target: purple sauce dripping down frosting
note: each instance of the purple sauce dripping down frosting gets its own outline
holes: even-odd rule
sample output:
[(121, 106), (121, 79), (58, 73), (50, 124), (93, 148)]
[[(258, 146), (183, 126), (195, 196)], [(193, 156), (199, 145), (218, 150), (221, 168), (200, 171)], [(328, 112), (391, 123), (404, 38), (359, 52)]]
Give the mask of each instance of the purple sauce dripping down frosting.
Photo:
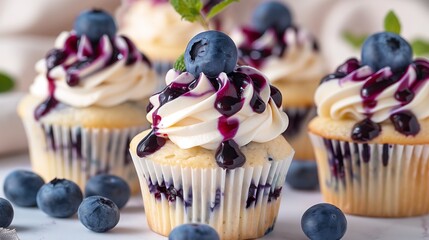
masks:
[[(396, 111), (395, 110), (410, 103), (415, 97), (418, 92), (429, 79), (429, 61), (422, 59), (418, 59), (412, 62), (404, 72), (393, 73), (387, 68), (365, 75), (359, 76), (357, 70), (362, 67), (357, 59), (352, 58), (348, 60), (342, 65), (338, 67), (335, 73), (329, 75), (322, 79), (321, 84), (328, 81), (334, 80), (338, 80), (339, 82), (352, 81), (358, 82), (365, 81), (361, 89), (360, 96), (362, 100), (362, 105), (366, 113), (365, 114), (367, 118), (355, 124), (352, 130), (351, 138), (356, 141), (366, 142), (378, 137), (382, 130), (381, 125), (372, 121), (372, 110), (378, 106), (377, 97), (388, 88), (400, 82), (392, 97), (398, 102), (398, 106), (394, 107), (389, 118), (397, 131), (402, 134), (408, 136), (412, 136), (418, 134), (420, 130), (420, 125), (414, 113), (408, 110)], [(409, 73), (410, 69), (416, 71), (416, 77), (415, 81), (411, 81)]]
[[(253, 86), (254, 92), (249, 103), (254, 113), (260, 114), (264, 112), (266, 108), (266, 104), (261, 99), (260, 95), (261, 90), (270, 87), (271, 94), (270, 101), (274, 101), (277, 107), (281, 106), (282, 97), (280, 92), (275, 87), (268, 85), (264, 76), (255, 73), (247, 74), (246, 70), (239, 67), (236, 70), (228, 74), (226, 78), (216, 77), (218, 78), (209, 78), (210, 84), (216, 93), (216, 97), (213, 108), (222, 115), (218, 119), (217, 129), (222, 136), (223, 140), (217, 149), (215, 155), (216, 161), (219, 166), (225, 169), (233, 169), (243, 166), (246, 160), (244, 155), (240, 150), (239, 145), (233, 140), (238, 130), (240, 122), (233, 116), (243, 108), (245, 100), (243, 94), (244, 89), (249, 85)], [(174, 82), (170, 83), (167, 87), (157, 94), (158, 96), (159, 105), (155, 110), (153, 105), (149, 104), (147, 111), (152, 113), (153, 130), (137, 145), (137, 156), (144, 157), (153, 153), (160, 149), (166, 142), (167, 136), (157, 133), (158, 127), (162, 117), (158, 114), (158, 110), (167, 103), (181, 96), (194, 97), (200, 96), (191, 92), (198, 84), (200, 78), (197, 78), (185, 84)]]
[[(268, 29), (265, 33), (261, 33), (251, 27), (243, 27), (240, 29), (243, 36), (244, 40), (238, 47), (240, 60), (245, 63), (256, 68), (261, 68), (264, 64), (268, 58), (273, 57), (280, 58), (284, 55), (288, 45), (286, 38), (286, 31), (291, 30), (297, 35), (299, 31), (299, 28), (295, 26), (290, 26), (292, 27), (286, 28), (284, 32), (279, 34), (273, 29)], [(268, 34), (272, 34), (274, 39), (272, 43), (261, 46), (261, 44), (254, 44), (259, 40)], [(315, 39), (311, 38), (312, 43), (314, 51), (318, 51), (318, 45)], [(299, 41), (298, 44), (302, 44)]]
[[(125, 66), (129, 66), (138, 61), (144, 61), (150, 66), (151, 64), (146, 56), (139, 52), (132, 42), (126, 36), (120, 36), (114, 39), (110, 39), (105, 35), (98, 43), (94, 45), (84, 36), (80, 38), (72, 31), (66, 39), (62, 48), (56, 48), (49, 51), (45, 58), (47, 71), (46, 76), (48, 83), (48, 98), (35, 108), (34, 115), (35, 119), (38, 120), (47, 114), (58, 105), (59, 101), (55, 97), (55, 79), (51, 77), (51, 71), (55, 68), (62, 67), (66, 74), (66, 81), (69, 87), (73, 87), (78, 86), (80, 82), (86, 78), (107, 68), (122, 59), (126, 58)], [(126, 47), (119, 48), (117, 44), (120, 38), (125, 42)], [(88, 73), (84, 74), (86, 69), (93, 68), (93, 66), (98, 64), (101, 62), (101, 67), (96, 67)], [(105, 46), (110, 44), (111, 48)]]

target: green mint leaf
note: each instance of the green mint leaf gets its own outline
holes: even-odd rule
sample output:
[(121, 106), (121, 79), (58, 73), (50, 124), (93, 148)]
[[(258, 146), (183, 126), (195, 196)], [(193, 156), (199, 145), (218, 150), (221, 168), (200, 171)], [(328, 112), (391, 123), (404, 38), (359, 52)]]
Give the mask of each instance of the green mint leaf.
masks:
[(229, 5), (234, 2), (238, 2), (240, 0), (223, 0), (213, 7), (210, 10), (207, 14), (206, 19), (207, 17), (207, 21), (208, 20), (214, 17), (222, 11)]
[(346, 31), (342, 33), (342, 35), (343, 39), (350, 44), (353, 48), (360, 49), (364, 42), (368, 36), (366, 35), (357, 35), (347, 31)]
[(170, 2), (174, 9), (181, 15), (182, 19), (184, 19), (191, 22), (199, 21), (201, 17), (201, 13), (200, 12), (203, 6), (202, 2), (199, 0), (170, 0)]
[(415, 55), (418, 56), (428, 56), (429, 54), (429, 41), (428, 41), (421, 39), (414, 39), (411, 43), (412, 48)]
[(13, 78), (8, 75), (4, 73), (0, 72), (0, 93), (8, 92), (9, 91), (13, 89), (15, 84), (14, 83)]
[(178, 59), (176, 61), (173, 66), (173, 68), (177, 71), (183, 72), (186, 71), (186, 68), (184, 60), (184, 54), (180, 55)]
[(395, 13), (394, 13), (391, 9), (385, 17), (384, 22), (384, 27), (385, 31), (395, 33), (399, 35), (401, 31), (401, 24), (398, 18)]

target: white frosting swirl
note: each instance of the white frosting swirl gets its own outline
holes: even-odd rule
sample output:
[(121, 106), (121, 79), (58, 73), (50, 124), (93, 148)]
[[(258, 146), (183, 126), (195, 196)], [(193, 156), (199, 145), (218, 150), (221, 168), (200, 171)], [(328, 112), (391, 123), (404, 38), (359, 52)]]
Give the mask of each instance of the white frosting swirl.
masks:
[[(156, 77), (149, 64), (135, 47), (130, 48), (125, 39), (121, 37), (116, 37), (113, 42), (120, 54), (113, 63), (109, 63), (113, 53), (113, 46), (106, 35), (100, 40), (98, 52), (100, 52), (91, 63), (74, 72), (80, 80), (77, 86), (70, 86), (67, 82), (67, 68), (74, 63), (85, 60), (88, 55), (95, 54), (91, 45), (86, 37), (82, 37), (74, 53), (66, 43), (74, 35), (67, 32), (62, 32), (58, 37), (55, 44), (56, 48), (68, 52), (67, 57), (63, 64), (59, 64), (48, 72), (46, 59), (39, 60), (36, 65), (37, 76), (29, 91), (34, 95), (42, 98), (46, 98), (50, 95), (48, 75), (55, 85), (54, 96), (58, 101), (74, 107), (103, 106), (105, 107), (117, 105), (127, 101), (134, 101), (141, 100), (151, 95), (156, 87)], [(131, 54), (134, 59), (133, 63), (127, 63), (127, 59)]]
[(204, 30), (198, 23), (191, 23), (181, 19), (181, 17), (174, 9), (168, 1), (164, 3), (163, 2), (157, 3), (147, 0), (141, 0), (130, 3), (129, 6), (123, 6), (118, 17), (120, 26), (120, 31), (131, 38), (142, 51), (146, 53), (152, 58), (156, 60), (160, 58), (168, 58), (160, 60), (174, 60), (182, 54), (188, 43), (191, 38), (200, 32)]
[[(393, 76), (389, 67), (384, 68), (375, 73), (367, 66), (360, 67), (343, 78), (335, 78), (321, 84), (316, 91), (315, 98), (315, 102), (318, 108), (318, 115), (322, 117), (330, 118), (334, 120), (351, 119), (359, 121), (364, 119), (369, 116), (373, 122), (380, 123), (389, 120), (390, 116), (395, 113), (407, 110), (411, 111), (419, 119), (424, 119), (429, 117), (429, 109), (427, 105), (429, 101), (429, 85), (426, 80), (418, 80), (415, 66), (410, 65), (404, 74), (394, 83), (387, 87), (383, 88), (375, 98), (376, 106), (371, 108), (365, 107), (361, 93), (363, 87), (372, 77), (377, 76), (385, 79)], [(404, 86), (411, 86), (417, 83), (417, 81), (426, 81), (419, 86), (414, 94), (414, 98), (408, 103), (403, 103), (395, 98), (395, 93)]]
[[(326, 73), (326, 67), (320, 53), (314, 48), (315, 40), (306, 30), (293, 28), (287, 28), (283, 36), (283, 39), (286, 44), (286, 48), (283, 54), (279, 57), (277, 52), (262, 60), (262, 64), (259, 68), (273, 83), (279, 81), (293, 82), (306, 81), (319, 81)], [(259, 38), (255, 41), (251, 43), (250, 48), (257, 50), (267, 48), (275, 49), (278, 42), (275, 32), (272, 30), (268, 30)], [(234, 32), (233, 37), (232, 37), (238, 46), (247, 45), (246, 37), (241, 30)], [(247, 65), (250, 63), (245, 60)]]
[(175, 70), (171, 70), (167, 73), (166, 82), (170, 89), (173, 85), (186, 86), (190, 84), (196, 84), (189, 91), (173, 100), (168, 102), (163, 105), (160, 104), (160, 95), (162, 92), (151, 97), (150, 100), (154, 107), (147, 115), (147, 119), (152, 123), (154, 118), (156, 122), (153, 126), (159, 136), (167, 136), (170, 140), (183, 149), (199, 146), (208, 149), (214, 150), (226, 139), (219, 129), (220, 121), (224, 120), (232, 126), (234, 123), (238, 123), (235, 133), (227, 139), (233, 139), (239, 146), (243, 146), (251, 142), (267, 142), (277, 137), (286, 130), (288, 123), (288, 118), (281, 108), (277, 107), (274, 101), (270, 96), (271, 92), (268, 81), (262, 73), (255, 69), (250, 67), (240, 67), (235, 71), (251, 76), (254, 74), (261, 76), (264, 82), (263, 86), (259, 92), (260, 99), (265, 103), (266, 108), (261, 113), (257, 113), (252, 109), (250, 101), (256, 90), (253, 83), (249, 84), (244, 84), (241, 92), (242, 106), (238, 111), (231, 116), (227, 118), (218, 111), (215, 107), (216, 101), (219, 93), (233, 84), (225, 73), (220, 73), (217, 79), (220, 85), (219, 91), (216, 89), (208, 78), (203, 74), (194, 82), (195, 78), (192, 74), (186, 72), (178, 74)]

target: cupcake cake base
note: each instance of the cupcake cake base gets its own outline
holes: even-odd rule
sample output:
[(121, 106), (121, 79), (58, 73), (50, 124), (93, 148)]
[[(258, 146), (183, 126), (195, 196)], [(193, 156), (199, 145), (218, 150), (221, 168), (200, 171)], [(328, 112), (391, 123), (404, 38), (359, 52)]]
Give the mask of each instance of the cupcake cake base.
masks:
[[(324, 199), (342, 209), (345, 213), (373, 217), (406, 217), (422, 215), (429, 213), (429, 162), (429, 145), (420, 143), (417, 138), (414, 145), (401, 143), (407, 137), (396, 134), (393, 129), (384, 126), (380, 141), (386, 141), (386, 143), (381, 142), (359, 143), (346, 140), (344, 135), (351, 123), (337, 124), (337, 130), (330, 131), (328, 127), (323, 130), (318, 126), (330, 126), (326, 119), (316, 118), (310, 125), (310, 136), (313, 144), (318, 166), (319, 180)], [(425, 132), (429, 129), (421, 129)], [(388, 139), (393, 143), (387, 143)]]
[[(33, 118), (34, 108), (40, 100), (28, 95), (20, 104), (19, 112), (23, 119), (24, 126), (28, 137), (31, 164), (34, 171), (42, 176), (46, 182), (56, 178), (65, 178), (73, 181), (84, 190), (87, 179), (97, 174), (108, 173), (124, 178), (130, 186), (132, 193), (137, 193), (139, 189), (138, 179), (128, 149), (130, 141), (136, 134), (149, 127), (142, 113), (140, 119), (135, 110), (143, 112), (143, 107), (137, 104), (124, 104), (108, 110), (101, 108), (73, 109), (66, 106), (60, 107), (38, 121)], [(135, 116), (133, 120), (126, 119), (122, 120), (124, 116), (131, 115)]]
[[(131, 151), (132, 156), (139, 177), (148, 223), (152, 230), (166, 237), (174, 227), (186, 223), (205, 223), (216, 229), (222, 239), (252, 239), (264, 236), (273, 229), (280, 204), (282, 186), (285, 180), (286, 174), (294, 152), (281, 136), (267, 143), (251, 143), (241, 149), (247, 158), (246, 164), (242, 167), (231, 170), (222, 169), (216, 165), (213, 152), (202, 148), (180, 149), (169, 141), (157, 152), (144, 158), (139, 157)], [(132, 140), (131, 149), (139, 142)], [(275, 149), (279, 146), (286, 146), (281, 149)]]

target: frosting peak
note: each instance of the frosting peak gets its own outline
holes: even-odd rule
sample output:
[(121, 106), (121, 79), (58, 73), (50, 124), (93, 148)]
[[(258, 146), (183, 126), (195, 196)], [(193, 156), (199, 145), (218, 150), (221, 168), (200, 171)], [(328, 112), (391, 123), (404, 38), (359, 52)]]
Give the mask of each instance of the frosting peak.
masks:
[(35, 67), (38, 74), (29, 91), (34, 95), (64, 103), (73, 107), (104, 106), (113, 106), (128, 101), (137, 101), (149, 96), (155, 88), (155, 76), (146, 57), (137, 50), (128, 38), (119, 35), (113, 39), (103, 36), (95, 46), (84, 36), (78, 38), (74, 32), (62, 32), (55, 42), (55, 49), (51, 50), (44, 59), (39, 60)]
[(185, 149), (197, 146), (213, 150), (219, 147), (220, 143), (227, 140), (234, 140), (239, 146), (243, 146), (252, 141), (259, 142), (267, 142), (278, 136), (287, 128), (288, 122), (286, 115), (271, 97), (272, 92), (267, 80), (259, 71), (250, 67), (240, 67), (230, 74), (222, 73), (216, 78), (209, 78), (202, 73), (198, 79), (186, 72), (181, 73), (171, 70), (167, 73), (166, 80), (168, 86), (161, 92), (149, 98), (154, 107), (148, 114), (148, 119), (152, 124), (158, 136), (166, 136), (178, 146)]
[(216, 150), (216, 158), (219, 166), (230, 169), (242, 166), (245, 161), (244, 155), (240, 152), (239, 148), (251, 142), (267, 142), (279, 136), (288, 127), (288, 118), (281, 108), (281, 93), (274, 87), (270, 86), (265, 76), (261, 72), (251, 67), (244, 66), (236, 68), (232, 73), (227, 74), (222, 72), (215, 78), (210, 78), (202, 73), (198, 78), (187, 72), (179, 73), (172, 69), (166, 75), (167, 88), (150, 98), (149, 112), (147, 118), (152, 124), (153, 131), (138, 145), (137, 154), (142, 157), (150, 154), (160, 148), (165, 142), (166, 137), (181, 148), (185, 149), (199, 146), (211, 150)]
[(393, 73), (389, 67), (383, 68), (376, 72), (372, 71), (370, 67), (366, 66), (361, 66), (358, 60), (354, 59), (349, 59), (333, 73), (324, 78), (315, 95), (315, 101), (318, 108), (318, 115), (336, 120), (349, 119), (353, 119), (361, 122), (363, 126), (371, 126), (371, 129), (376, 128), (373, 124), (368, 124), (368, 119), (377, 124), (391, 121), (396, 130), (406, 135), (414, 135), (418, 133), (419, 129), (417, 119), (425, 119), (429, 117), (429, 108), (426, 106), (429, 101), (429, 61), (424, 59), (417, 59), (403, 72), (397, 73)]

